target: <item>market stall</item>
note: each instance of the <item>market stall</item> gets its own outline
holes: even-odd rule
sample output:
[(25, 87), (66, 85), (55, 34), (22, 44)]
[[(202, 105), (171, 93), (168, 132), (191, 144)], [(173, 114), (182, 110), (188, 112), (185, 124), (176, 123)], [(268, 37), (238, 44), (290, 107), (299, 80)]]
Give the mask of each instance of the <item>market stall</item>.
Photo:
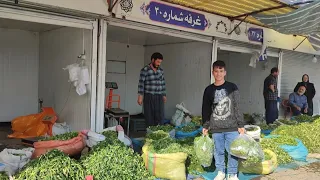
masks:
[[(73, 130), (78, 130), (91, 127), (91, 102), (92, 100), (91, 95), (95, 87), (95, 83), (91, 84), (91, 73), (95, 73), (96, 69), (92, 60), (95, 56), (96, 48), (93, 47), (96, 37), (97, 28), (97, 23), (91, 19), (80, 19), (72, 16), (66, 17), (55, 14), (34, 12), (29, 9), (21, 9), (0, 7), (0, 65), (2, 74), (0, 79), (1, 85), (0, 89), (1, 95), (1, 99), (0, 122), (10, 122), (17, 117), (22, 116), (39, 113), (41, 107), (52, 107), (59, 118), (58, 122), (65, 122), (71, 126)], [(75, 63), (87, 70), (87, 78), (90, 82), (84, 84), (82, 93), (77, 93), (76, 88), (69, 80), (69, 75), (68, 70), (63, 70), (69, 65)]]

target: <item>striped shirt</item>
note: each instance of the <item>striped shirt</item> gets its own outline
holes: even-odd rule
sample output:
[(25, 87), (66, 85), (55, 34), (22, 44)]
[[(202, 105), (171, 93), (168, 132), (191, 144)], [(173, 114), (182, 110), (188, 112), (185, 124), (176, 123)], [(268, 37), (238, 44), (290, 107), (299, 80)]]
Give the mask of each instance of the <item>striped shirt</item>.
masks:
[(146, 93), (151, 94), (162, 94), (162, 95), (166, 96), (166, 86), (165, 82), (164, 73), (163, 69), (159, 67), (155, 72), (150, 66), (150, 64), (141, 69), (140, 74), (138, 89), (138, 94), (142, 95)]

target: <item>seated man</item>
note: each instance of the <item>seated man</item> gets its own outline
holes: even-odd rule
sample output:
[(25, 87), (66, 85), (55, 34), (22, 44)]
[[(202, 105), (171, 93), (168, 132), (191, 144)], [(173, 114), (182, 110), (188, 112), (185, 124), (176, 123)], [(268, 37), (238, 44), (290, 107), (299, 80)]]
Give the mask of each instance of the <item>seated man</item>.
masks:
[(308, 112), (308, 107), (307, 98), (304, 94), (306, 90), (306, 87), (302, 85), (301, 85), (298, 90), (297, 92), (294, 92), (289, 95), (289, 104), (292, 108), (293, 115), (296, 116), (300, 115), (301, 114), (307, 114)]

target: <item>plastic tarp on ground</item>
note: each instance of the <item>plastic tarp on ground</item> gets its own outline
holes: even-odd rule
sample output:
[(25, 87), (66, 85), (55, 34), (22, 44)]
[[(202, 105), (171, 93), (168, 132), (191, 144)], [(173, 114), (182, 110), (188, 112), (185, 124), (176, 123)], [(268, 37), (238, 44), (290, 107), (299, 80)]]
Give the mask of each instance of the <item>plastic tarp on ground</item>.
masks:
[[(295, 161), (295, 162), (289, 164), (277, 166), (279, 167), (273, 173), (278, 172), (286, 170), (298, 168), (298, 167), (303, 166), (316, 162), (320, 162), (320, 160), (318, 159), (314, 159), (308, 158), (306, 162), (299, 161)], [(263, 175), (252, 174), (248, 174), (240, 172), (238, 176), (239, 180), (250, 180), (254, 178), (262, 176)], [(213, 172), (203, 173), (201, 176), (206, 180), (212, 180), (217, 175), (218, 171)]]

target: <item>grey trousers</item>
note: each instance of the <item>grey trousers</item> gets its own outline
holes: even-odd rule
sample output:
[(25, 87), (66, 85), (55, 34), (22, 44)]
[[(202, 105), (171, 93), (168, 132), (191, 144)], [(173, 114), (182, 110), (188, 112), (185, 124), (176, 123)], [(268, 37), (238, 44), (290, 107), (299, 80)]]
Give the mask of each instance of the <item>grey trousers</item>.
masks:
[(164, 106), (163, 95), (154, 94), (156, 95), (150, 94), (144, 94), (143, 104), (144, 114), (144, 115), (146, 122), (147, 127), (150, 126), (154, 126), (162, 124), (164, 120)]

